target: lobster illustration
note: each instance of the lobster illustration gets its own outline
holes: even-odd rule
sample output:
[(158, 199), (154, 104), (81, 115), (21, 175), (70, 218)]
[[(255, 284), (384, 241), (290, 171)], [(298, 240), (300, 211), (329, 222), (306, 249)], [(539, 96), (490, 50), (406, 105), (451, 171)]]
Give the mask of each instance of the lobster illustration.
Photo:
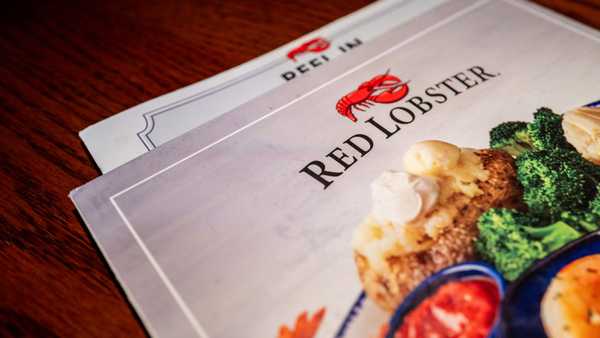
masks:
[(330, 44), (327, 40), (323, 39), (324, 38), (317, 37), (306, 42), (302, 44), (288, 53), (287, 56), (291, 60), (296, 61), (296, 57), (297, 55), (309, 52), (320, 52), (325, 50), (329, 48)]
[(378, 75), (360, 85), (358, 89), (344, 96), (337, 102), (336, 107), (338, 113), (357, 123), (357, 119), (352, 110), (353, 108), (358, 110), (363, 111), (371, 106), (375, 103), (393, 103), (405, 97), (409, 91), (408, 82), (402, 82), (398, 77), (389, 74), (390, 69), (383, 74)]

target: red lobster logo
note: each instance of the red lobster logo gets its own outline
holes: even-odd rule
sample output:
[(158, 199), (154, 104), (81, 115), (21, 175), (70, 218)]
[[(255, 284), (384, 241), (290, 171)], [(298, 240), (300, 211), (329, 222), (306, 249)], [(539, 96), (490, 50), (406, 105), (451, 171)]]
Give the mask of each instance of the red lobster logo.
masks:
[(330, 47), (330, 43), (326, 40), (318, 37), (308, 41), (299, 46), (288, 53), (287, 56), (290, 60), (296, 61), (296, 57), (297, 55), (309, 52), (313, 52), (315, 53), (323, 51)]
[(339, 114), (348, 118), (354, 122), (358, 121), (352, 110), (354, 108), (363, 111), (371, 106), (375, 103), (392, 103), (400, 100), (406, 96), (409, 91), (408, 82), (402, 82), (398, 77), (389, 74), (389, 70), (384, 74), (375, 76), (372, 79), (361, 84), (358, 89), (346, 95), (339, 100), (336, 105), (336, 109)]

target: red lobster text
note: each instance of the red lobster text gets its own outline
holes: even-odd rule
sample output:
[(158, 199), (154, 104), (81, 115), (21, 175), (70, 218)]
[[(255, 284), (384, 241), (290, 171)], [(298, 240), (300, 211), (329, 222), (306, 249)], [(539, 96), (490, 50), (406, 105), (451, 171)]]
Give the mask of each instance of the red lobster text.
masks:
[(290, 60), (296, 61), (296, 57), (297, 55), (309, 52), (320, 52), (325, 50), (330, 47), (330, 43), (326, 40), (322, 38), (315, 38), (308, 41), (299, 46), (288, 53), (287, 56)]
[(348, 118), (354, 122), (358, 120), (351, 110), (354, 108), (361, 111), (373, 105), (373, 103), (392, 103), (398, 101), (406, 96), (409, 91), (408, 82), (402, 82), (398, 77), (389, 74), (389, 69), (386, 73), (373, 77), (372, 79), (361, 84), (358, 89), (346, 95), (339, 100), (336, 105), (336, 109), (338, 113)]

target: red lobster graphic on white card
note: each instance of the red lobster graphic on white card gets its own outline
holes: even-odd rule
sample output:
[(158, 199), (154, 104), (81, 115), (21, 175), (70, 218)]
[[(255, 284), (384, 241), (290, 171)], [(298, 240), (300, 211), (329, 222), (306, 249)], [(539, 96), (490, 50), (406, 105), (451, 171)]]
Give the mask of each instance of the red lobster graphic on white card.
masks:
[(398, 77), (390, 74), (390, 69), (383, 74), (378, 75), (367, 81), (360, 84), (358, 88), (344, 96), (337, 102), (336, 107), (338, 113), (357, 123), (357, 119), (353, 112), (353, 109), (364, 111), (376, 103), (383, 103), (387, 104), (399, 101), (407, 95), (409, 91), (408, 82), (404, 82)]

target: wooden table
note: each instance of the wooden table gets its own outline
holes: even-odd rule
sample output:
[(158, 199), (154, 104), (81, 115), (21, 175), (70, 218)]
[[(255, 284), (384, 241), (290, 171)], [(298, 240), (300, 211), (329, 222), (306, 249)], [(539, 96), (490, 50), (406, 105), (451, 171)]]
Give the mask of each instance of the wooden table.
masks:
[[(292, 2), (263, 1), (227, 2), (218, 1), (155, 2), (129, 0), (80, 4), (60, 1), (33, 3), (23, 2), (3, 11), (0, 26), (0, 144), (1, 181), (0, 248), (0, 336), (79, 337), (83, 336), (136, 337), (146, 335), (144, 330), (67, 196), (70, 190), (96, 177), (99, 173), (77, 134), (81, 129), (139, 103), (218, 73), (258, 56), (367, 4), (369, 0), (298, 1)], [(538, 1), (583, 22), (600, 29), (600, 1)]]

